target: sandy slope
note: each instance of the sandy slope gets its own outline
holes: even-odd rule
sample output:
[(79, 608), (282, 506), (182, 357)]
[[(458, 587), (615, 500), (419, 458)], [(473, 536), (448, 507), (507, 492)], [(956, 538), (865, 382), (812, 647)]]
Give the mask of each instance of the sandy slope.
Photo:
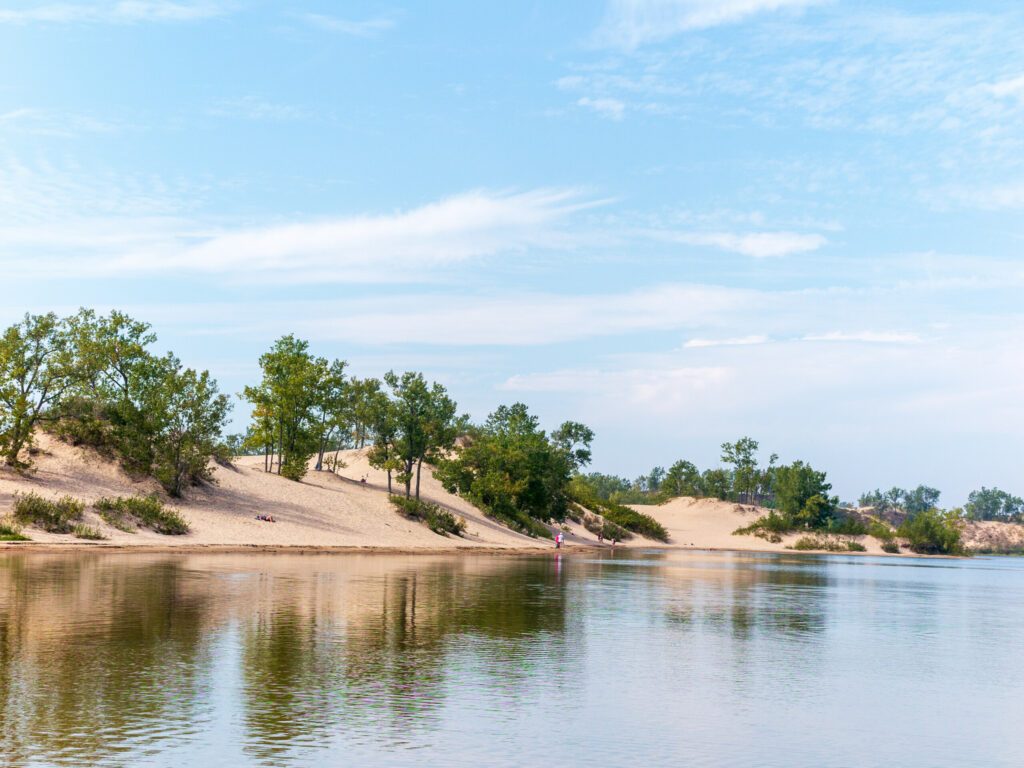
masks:
[[(660, 522), (668, 530), (671, 546), (685, 548), (742, 550), (751, 551), (783, 551), (799, 538), (801, 534), (790, 534), (782, 537), (782, 542), (773, 543), (752, 535), (732, 535), (736, 529), (746, 526), (768, 511), (761, 508), (720, 501), (716, 499), (700, 499), (681, 497), (660, 505), (631, 505), (635, 510), (648, 514)], [(878, 541), (870, 536), (853, 537), (864, 545), (870, 554), (883, 554)], [(652, 546), (652, 542), (645, 540), (634, 540), (627, 543), (628, 546)]]
[[(396, 513), (387, 500), (386, 475), (370, 467), (361, 452), (351, 451), (341, 454), (348, 465), (337, 474), (310, 472), (300, 484), (263, 472), (262, 457), (241, 457), (233, 469), (218, 466), (215, 471), (216, 485), (193, 491), (185, 503), (172, 503), (191, 524), (193, 532), (185, 536), (165, 536), (146, 531), (130, 534), (106, 526), (91, 510), (86, 513), (87, 522), (100, 528), (112, 544), (180, 546), (232, 545), (380, 547), (405, 549), (496, 548), (551, 548), (551, 544), (516, 533), (487, 518), (471, 504), (447, 492), (424, 470), (421, 495), (466, 518), (467, 534), (461, 538), (439, 536), (420, 523), (410, 521)], [(140, 494), (157, 490), (153, 480), (134, 481), (113, 464), (89, 451), (65, 445), (42, 434), (38, 441), (44, 452), (35, 457), (37, 471), (28, 479), (0, 469), (0, 516), (10, 513), (14, 493), (32, 490), (48, 497), (69, 494), (88, 503), (102, 496)], [(70, 543), (77, 541), (68, 535), (49, 534), (34, 529), (27, 532), (35, 542)], [(256, 514), (273, 515), (275, 523), (256, 521)]]

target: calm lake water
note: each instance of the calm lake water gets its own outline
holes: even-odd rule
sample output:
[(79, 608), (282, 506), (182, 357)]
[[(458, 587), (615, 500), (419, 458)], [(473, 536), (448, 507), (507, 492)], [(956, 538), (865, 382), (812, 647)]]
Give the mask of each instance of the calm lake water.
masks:
[(19, 766), (332, 766), (520, 765), (850, 766), (1024, 766), (1024, 559), (925, 560), (709, 553), (619, 553), (615, 556), (458, 557), (318, 555), (0, 555), (0, 764)]

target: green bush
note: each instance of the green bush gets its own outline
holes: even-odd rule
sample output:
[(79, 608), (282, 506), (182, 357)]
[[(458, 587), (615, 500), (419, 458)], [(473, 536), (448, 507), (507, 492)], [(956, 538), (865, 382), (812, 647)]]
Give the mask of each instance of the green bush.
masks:
[(623, 541), (632, 539), (633, 535), (629, 531), (614, 523), (595, 515), (588, 514), (583, 519), (583, 524), (586, 529), (593, 534), (609, 540)]
[(907, 540), (909, 548), (917, 554), (936, 554), (959, 555), (966, 554), (961, 543), (961, 534), (957, 519), (954, 515), (935, 509), (929, 509), (917, 513), (906, 520), (898, 530), (899, 536)]
[(97, 528), (80, 523), (75, 525), (72, 531), (73, 534), (76, 538), (88, 540), (105, 540), (107, 537), (102, 534)]
[(901, 551), (899, 545), (894, 539), (884, 541), (881, 545), (882, 550), (887, 553), (892, 554), (897, 554)]
[(741, 527), (733, 531), (733, 535), (754, 535), (776, 543), (781, 542), (781, 535), (790, 532), (793, 527), (791, 520), (786, 516), (775, 511), (757, 519), (748, 526)]
[(895, 541), (895, 531), (889, 525), (882, 521), (877, 519), (872, 519), (867, 528), (867, 534), (880, 540), (883, 544)]
[(410, 519), (422, 521), (434, 532), (440, 535), (453, 534), (460, 537), (464, 532), (466, 525), (465, 520), (457, 517), (450, 512), (433, 503), (401, 496), (391, 495), (390, 500), (397, 510)]
[(868, 527), (863, 521), (856, 517), (838, 512), (836, 517), (832, 518), (820, 529), (829, 533), (840, 535), (864, 535), (869, 532)]
[(14, 518), (0, 518), (0, 541), (28, 541), (30, 539), (22, 534), (20, 526)]
[(75, 521), (81, 520), (85, 504), (67, 495), (53, 502), (33, 492), (28, 493), (16, 495), (14, 505), (14, 517), (20, 523), (27, 525), (35, 524), (46, 531), (54, 533), (71, 533)]
[(792, 549), (801, 551), (818, 550), (833, 552), (865, 552), (867, 547), (856, 541), (843, 539), (830, 535), (814, 534), (801, 537), (794, 544)]
[(119, 530), (131, 531), (135, 525), (148, 528), (158, 533), (169, 535), (182, 535), (189, 532), (191, 526), (175, 511), (168, 508), (154, 495), (144, 497), (138, 496), (132, 497), (102, 498), (96, 501), (93, 506), (102, 519)]
[(585, 476), (577, 475), (569, 484), (568, 492), (573, 502), (601, 515), (605, 520), (634, 533), (662, 542), (668, 542), (669, 538), (666, 529), (654, 518), (625, 506), (615, 501), (600, 498), (588, 484)]

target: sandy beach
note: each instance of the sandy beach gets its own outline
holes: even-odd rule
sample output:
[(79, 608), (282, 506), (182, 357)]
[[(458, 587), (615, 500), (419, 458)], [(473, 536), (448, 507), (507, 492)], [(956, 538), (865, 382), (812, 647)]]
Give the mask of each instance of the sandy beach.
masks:
[[(85, 522), (101, 530), (107, 540), (93, 542), (31, 528), (25, 530), (32, 542), (0, 543), (0, 547), (49, 551), (88, 548), (108, 550), (262, 552), (358, 552), (421, 553), (467, 551), (482, 553), (529, 553), (553, 549), (553, 543), (517, 533), (487, 517), (469, 502), (444, 490), (425, 467), (421, 488), (422, 497), (447, 509), (466, 520), (466, 533), (463, 537), (441, 536), (397, 513), (388, 500), (386, 474), (368, 465), (364, 451), (352, 450), (339, 454), (345, 466), (336, 473), (312, 471), (299, 483), (263, 471), (263, 457), (239, 457), (232, 466), (215, 466), (215, 484), (191, 490), (186, 500), (167, 500), (190, 524), (191, 533), (180, 536), (161, 535), (145, 529), (129, 534), (105, 524), (91, 508), (85, 511)], [(11, 514), (15, 494), (33, 491), (48, 498), (70, 495), (88, 504), (103, 496), (124, 496), (159, 492), (153, 479), (132, 479), (117, 465), (88, 449), (69, 446), (41, 433), (34, 473), (24, 476), (0, 469), (0, 516)], [(781, 552), (792, 546), (800, 534), (789, 534), (776, 544), (754, 536), (734, 536), (733, 530), (748, 525), (765, 511), (759, 508), (711, 499), (678, 498), (659, 506), (635, 506), (663, 524), (670, 534), (669, 544), (638, 537), (616, 545), (622, 547)], [(566, 547), (571, 549), (608, 547), (578, 523), (567, 523)], [(976, 524), (967, 533), (968, 541), (994, 542), (1006, 537), (1004, 524)], [(857, 537), (870, 554), (883, 554), (876, 538)], [(257, 515), (273, 515), (274, 523), (257, 520)]]

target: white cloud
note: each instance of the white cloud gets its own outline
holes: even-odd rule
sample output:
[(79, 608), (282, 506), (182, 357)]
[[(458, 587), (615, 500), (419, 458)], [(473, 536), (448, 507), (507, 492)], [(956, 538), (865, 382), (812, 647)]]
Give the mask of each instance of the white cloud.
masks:
[(760, 13), (788, 9), (800, 9), (819, 4), (822, 0), (611, 0), (607, 8), (604, 20), (597, 34), (598, 41), (604, 44), (629, 49), (648, 43), (660, 41), (686, 31), (704, 29), (737, 22)]
[(593, 110), (599, 114), (612, 120), (619, 121), (623, 118), (625, 110), (625, 105), (622, 101), (612, 98), (600, 98), (582, 97), (576, 102), (578, 106), (585, 107)]
[(311, 24), (324, 30), (359, 37), (371, 37), (394, 27), (396, 22), (391, 18), (385, 17), (377, 17), (361, 20), (353, 20), (309, 12), (302, 17)]
[(1004, 184), (968, 186), (955, 186), (947, 187), (944, 191), (944, 197), (960, 204), (988, 210), (1017, 209), (1024, 208), (1024, 182), (1012, 182)]
[(769, 342), (769, 337), (762, 335), (749, 335), (749, 336), (715, 339), (708, 339), (696, 338), (688, 340), (683, 346), (686, 348), (705, 348), (725, 346), (746, 346), (764, 344)]
[(983, 85), (982, 89), (987, 93), (998, 98), (1005, 98), (1012, 97), (1024, 99), (1024, 74), (1017, 77), (1003, 80)]
[[(395, 344), (530, 346), (569, 342), (584, 339), (637, 333), (706, 327), (745, 312), (758, 296), (755, 292), (702, 285), (669, 284), (629, 292), (585, 295), (519, 294), (496, 297), (405, 297), (381, 306), (380, 302), (352, 306), (352, 314), (326, 315), (316, 321), (317, 333), (328, 338), (356, 343)], [(769, 298), (756, 301), (760, 306), (771, 304)]]
[(876, 344), (912, 344), (921, 342), (921, 338), (918, 334), (909, 332), (886, 331), (841, 332), (837, 331), (820, 334), (809, 334), (802, 337), (802, 341), (817, 342), (850, 342)]
[(300, 120), (308, 117), (308, 112), (299, 106), (274, 102), (252, 96), (246, 96), (238, 98), (225, 100), (218, 103), (209, 110), (209, 114), (220, 117), (236, 117), (259, 121), (283, 121)]
[[(409, 210), (382, 215), (347, 216), (269, 226), (221, 230), (176, 219), (166, 219), (156, 228), (151, 217), (137, 222), (87, 211), (75, 218), (69, 206), (46, 207), (46, 200), (54, 194), (43, 188), (34, 202), (34, 225), (0, 223), (0, 265), (11, 274), (51, 274), (56, 265), (69, 276), (172, 274), (221, 274), (236, 280), (273, 280), (299, 283), (431, 281), (435, 270), (471, 260), (535, 248), (571, 247), (573, 236), (560, 230), (572, 213), (602, 203), (569, 190), (538, 190), (516, 194), (469, 192)], [(27, 205), (17, 186), (27, 180), (15, 171), (11, 191), (13, 204)], [(5, 189), (0, 186), (0, 204), (5, 200)]]
[(0, 114), (0, 130), (39, 136), (58, 137), (66, 138), (85, 133), (110, 133), (118, 130), (119, 126), (112, 122), (100, 120), (87, 115), (60, 113), (29, 107), (21, 107)]
[(225, 4), (214, 2), (172, 2), (168, 0), (122, 0), (118, 2), (94, 3), (59, 3), (38, 5), (20, 9), (0, 9), (0, 23), (28, 24), (33, 23), (43, 23), (62, 24), (84, 22), (89, 23), (183, 22), (199, 20), (226, 14), (229, 9)]
[(666, 232), (662, 231), (651, 233), (656, 238), (683, 244), (699, 246), (707, 246), (756, 258), (777, 257), (814, 251), (827, 244), (827, 239), (821, 235), (790, 232), (761, 232), (740, 234), (724, 232), (692, 233)]

